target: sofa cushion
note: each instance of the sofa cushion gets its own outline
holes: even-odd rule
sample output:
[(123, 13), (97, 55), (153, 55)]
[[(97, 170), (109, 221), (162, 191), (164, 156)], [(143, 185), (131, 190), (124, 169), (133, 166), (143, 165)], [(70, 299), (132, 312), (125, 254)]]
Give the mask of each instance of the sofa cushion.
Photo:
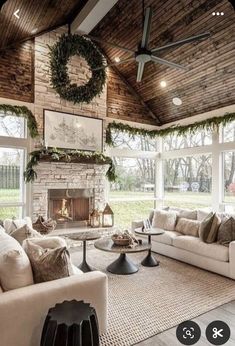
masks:
[(204, 210), (198, 209), (197, 212), (197, 219), (198, 221), (202, 221), (212, 212), (209, 210)]
[(22, 245), (23, 241), (26, 239), (35, 237), (39, 238), (43, 236), (38, 232), (35, 230), (31, 228), (27, 225), (25, 223), (25, 225), (13, 231), (10, 235), (15, 239)]
[(154, 215), (152, 223), (152, 227), (155, 228), (161, 228), (161, 229), (170, 231), (174, 231), (177, 218), (177, 213), (173, 211), (157, 210), (154, 213)]
[(32, 266), (34, 278), (35, 283), (45, 282), (62, 278), (70, 276), (70, 271), (72, 268), (72, 264), (70, 260), (70, 255), (66, 247), (59, 247), (52, 249), (45, 249), (27, 239), (25, 248), (26, 252), (29, 257)]
[(7, 234), (0, 233), (0, 279), (1, 285), (4, 291), (8, 291), (9, 290), (27, 286), (33, 284), (33, 278), (31, 266), (29, 259), (26, 254), (24, 250), (16, 240)]
[(216, 241), (219, 227), (221, 223), (221, 219), (215, 212), (213, 219), (210, 231), (207, 237), (206, 242), (208, 243), (212, 243)]
[(199, 236), (199, 228), (201, 223), (197, 220), (195, 220), (184, 218), (179, 218), (176, 225), (176, 231), (185, 235), (189, 235), (197, 237)]
[(30, 217), (26, 217), (22, 219), (5, 219), (3, 224), (5, 231), (9, 234), (10, 234), (15, 230), (25, 225), (26, 223), (31, 229), (32, 227), (32, 222)]
[(208, 236), (211, 229), (214, 217), (214, 213), (212, 212), (207, 215), (207, 216), (201, 223), (199, 230), (199, 236), (202, 241), (206, 242)]
[(221, 224), (218, 231), (217, 241), (218, 243), (223, 245), (228, 246), (230, 242), (235, 240), (235, 219), (232, 217), (227, 217)]
[(170, 207), (169, 211), (176, 211), (178, 214), (178, 218), (184, 218), (193, 220), (197, 220), (197, 210), (186, 209), (174, 207)]
[(229, 253), (228, 248), (217, 244), (218, 243), (207, 244), (200, 240), (201, 239), (196, 237), (190, 236), (178, 236), (173, 239), (173, 246), (177, 247), (202, 256), (211, 258), (220, 261), (224, 262), (228, 262), (229, 260)]
[[(59, 236), (41, 236), (41, 234), (39, 238), (36, 237), (30, 238), (30, 242), (40, 246), (45, 249), (50, 248), (48, 249), (52, 249), (58, 247), (66, 247), (67, 245), (66, 240)], [(27, 240), (28, 242), (27, 238), (22, 245), (24, 249), (25, 247), (26, 245), (27, 247)]]
[(6, 233), (4, 228), (0, 225), (0, 233), (4, 233), (2, 234)]
[[(182, 235), (181, 233), (174, 231), (165, 231), (164, 229), (164, 233), (160, 235), (158, 235), (152, 236), (152, 240), (157, 242), (169, 245), (172, 245), (173, 243), (173, 239), (178, 236)], [(159, 230), (161, 230), (160, 228)]]

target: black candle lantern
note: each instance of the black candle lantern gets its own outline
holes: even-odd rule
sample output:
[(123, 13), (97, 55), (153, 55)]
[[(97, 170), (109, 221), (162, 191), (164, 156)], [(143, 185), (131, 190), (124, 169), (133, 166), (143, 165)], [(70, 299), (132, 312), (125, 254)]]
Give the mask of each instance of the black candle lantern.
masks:
[(112, 227), (114, 224), (114, 214), (112, 210), (109, 205), (110, 204), (106, 204), (106, 205), (102, 214), (102, 226), (105, 227)]

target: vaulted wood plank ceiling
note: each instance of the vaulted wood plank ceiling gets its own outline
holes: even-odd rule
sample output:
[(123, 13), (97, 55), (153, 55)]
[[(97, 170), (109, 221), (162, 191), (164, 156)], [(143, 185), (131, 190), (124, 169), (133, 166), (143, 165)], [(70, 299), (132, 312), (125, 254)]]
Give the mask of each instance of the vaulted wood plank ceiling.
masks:
[[(136, 84), (137, 65), (133, 62), (117, 66), (118, 70), (138, 93), (162, 124), (188, 117), (235, 103), (235, 12), (229, 1), (224, 0), (145, 0), (145, 6), (152, 6), (153, 15), (150, 40), (149, 44), (150, 48), (162, 45), (208, 31), (212, 34), (209, 39), (162, 52), (159, 57), (190, 67), (189, 71), (179, 71), (163, 65), (147, 64), (142, 82)], [(142, 0), (120, 0), (115, 6), (105, 17), (93, 31), (92, 34), (105, 40), (135, 50), (142, 37)], [(111, 60), (118, 56), (121, 60), (129, 57), (129, 54), (107, 45), (101, 45), (107, 57)], [(183, 102), (181, 106), (175, 106), (172, 102), (173, 97), (180, 97)], [(108, 93), (113, 102), (115, 90), (112, 90), (112, 82), (108, 88)], [(165, 80), (168, 86), (164, 89), (160, 87), (160, 80)], [(222, 16), (212, 15), (213, 12), (224, 12)]]
[[(86, 3), (88, 0), (68, 0), (64, 1), (56, 0), (7, 0), (3, 6), (0, 13), (0, 31), (1, 35), (0, 40), (0, 49), (13, 44), (17, 44), (21, 40), (28, 37), (33, 34), (38, 33), (53, 27), (66, 24), (72, 21), (76, 15)], [(18, 19), (13, 13), (18, 10), (19, 10), (17, 14), (19, 17)]]

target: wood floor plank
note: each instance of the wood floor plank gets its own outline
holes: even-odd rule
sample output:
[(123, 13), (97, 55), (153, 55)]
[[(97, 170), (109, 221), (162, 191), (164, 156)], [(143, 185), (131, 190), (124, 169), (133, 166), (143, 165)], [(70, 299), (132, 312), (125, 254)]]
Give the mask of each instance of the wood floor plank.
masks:
[[(221, 320), (228, 324), (231, 331), (231, 335), (230, 339), (226, 344), (226, 346), (235, 346), (235, 301), (225, 304), (218, 308), (210, 311), (192, 320), (199, 324), (202, 333), (199, 342), (195, 344), (198, 346), (207, 346), (211, 345), (207, 340), (205, 334), (206, 327), (213, 321), (217, 320)], [(177, 340), (176, 335), (176, 326), (164, 332), (158, 334), (146, 340), (135, 345), (137, 346), (182, 346), (182, 344)]]

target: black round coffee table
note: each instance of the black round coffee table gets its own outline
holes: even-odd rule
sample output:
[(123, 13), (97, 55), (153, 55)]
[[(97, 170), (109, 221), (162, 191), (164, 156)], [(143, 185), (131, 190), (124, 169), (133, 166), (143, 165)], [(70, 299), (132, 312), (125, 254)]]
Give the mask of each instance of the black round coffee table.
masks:
[(147, 235), (148, 237), (148, 243), (150, 247), (147, 255), (143, 260), (141, 263), (143, 266), (150, 267), (154, 267), (159, 265), (159, 261), (156, 260), (152, 255), (151, 246), (152, 248), (151, 240), (151, 236), (156, 235), (156, 236), (159, 235), (164, 234), (164, 231), (159, 229), (155, 229), (153, 228), (149, 230), (135, 230), (135, 233), (141, 235)]
[(96, 241), (93, 245), (98, 249), (103, 251), (116, 253), (120, 254), (120, 255), (117, 260), (116, 260), (110, 264), (107, 268), (108, 271), (114, 274), (124, 275), (136, 273), (139, 269), (137, 265), (132, 262), (127, 256), (127, 254), (136, 253), (146, 251), (150, 249), (150, 245), (146, 242), (137, 245), (133, 247), (121, 246), (114, 245), (113, 240), (109, 237), (105, 237)]
[(83, 242), (83, 260), (81, 264), (77, 267), (80, 269), (84, 272), (94, 271), (93, 270), (89, 265), (86, 260), (86, 242), (99, 239), (101, 236), (97, 232), (87, 231), (88, 232), (83, 232), (71, 234), (72, 235), (67, 235), (70, 239)]

